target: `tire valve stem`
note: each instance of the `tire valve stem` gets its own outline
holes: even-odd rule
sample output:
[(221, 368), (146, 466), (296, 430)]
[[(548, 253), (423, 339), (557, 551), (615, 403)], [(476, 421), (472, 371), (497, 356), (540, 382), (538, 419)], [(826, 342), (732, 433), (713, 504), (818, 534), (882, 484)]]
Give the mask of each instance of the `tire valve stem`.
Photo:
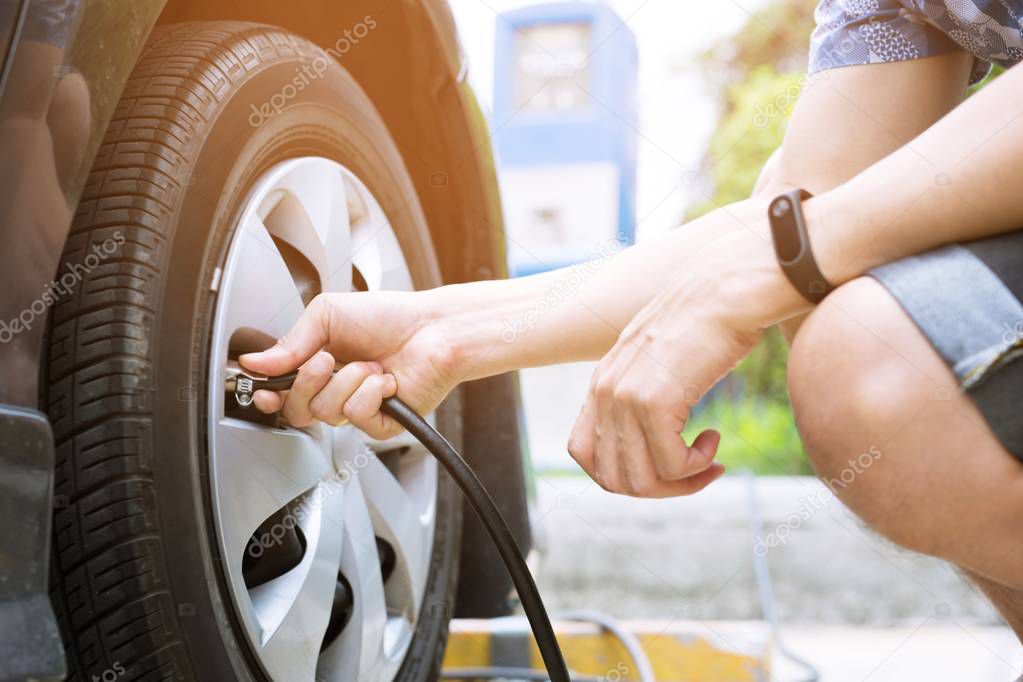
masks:
[(267, 390), (280, 391), (290, 389), (298, 373), (293, 373), (277, 377), (265, 378), (252, 377), (236, 367), (229, 367), (225, 385), (226, 391), (232, 394), (240, 407), (249, 408), (253, 403), (253, 395), (258, 390)]
[(241, 375), (236, 378), (235, 383), (234, 395), (237, 402), (241, 407), (248, 407), (252, 404), (254, 391), (253, 381), (251, 377)]
[(257, 389), (255, 378), (247, 374), (235, 365), (227, 367), (227, 375), (225, 383), (225, 391), (233, 395), (238, 405), (243, 408), (249, 408), (253, 403), (253, 395)]

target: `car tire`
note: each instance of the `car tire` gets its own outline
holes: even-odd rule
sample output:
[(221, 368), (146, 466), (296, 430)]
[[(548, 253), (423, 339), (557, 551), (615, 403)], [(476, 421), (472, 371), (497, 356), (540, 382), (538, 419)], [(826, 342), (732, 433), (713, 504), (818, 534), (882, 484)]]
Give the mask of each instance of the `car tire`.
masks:
[[(364, 182), (390, 221), (416, 289), (440, 285), (437, 261), (419, 202), (396, 145), (370, 101), (341, 66), (308, 41), (277, 28), (237, 22), (164, 25), (155, 31), (135, 68), (99, 149), (64, 250), (56, 283), (68, 272), (79, 280), (58, 296), (51, 317), (43, 399), (57, 442), (52, 596), (67, 648), (70, 680), (273, 680), (246, 637), (231, 596), (214, 520), (207, 413), (210, 403), (211, 334), (221, 276), (240, 210), (257, 179), (288, 159), (313, 156), (341, 164)], [(435, 529), (422, 608), (396, 680), (433, 680), (440, 665), (456, 586), (462, 507), (452, 481), (441, 471), (437, 479)], [(437, 412), (437, 425), (459, 444), (460, 419), (456, 392)]]

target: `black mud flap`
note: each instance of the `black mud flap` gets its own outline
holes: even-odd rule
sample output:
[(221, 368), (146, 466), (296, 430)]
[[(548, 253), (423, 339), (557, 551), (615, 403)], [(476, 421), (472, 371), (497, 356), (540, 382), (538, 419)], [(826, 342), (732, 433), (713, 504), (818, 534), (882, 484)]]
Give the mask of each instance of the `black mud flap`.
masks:
[(64, 652), (48, 592), (48, 569), (52, 508), (53, 471), (55, 458), (52, 432), (45, 416), (33, 410), (0, 405), (0, 682), (21, 682), (25, 680), (44, 682), (63, 680), (66, 674)]
[[(527, 489), (525, 453), (523, 449), (520, 419), (521, 410), (517, 374), (509, 373), (466, 383), (463, 396), (463, 455), (488, 490), (508, 524), (521, 551), (527, 555), (532, 545)], [(455, 617), (491, 618), (509, 615), (517, 605), (510, 576), (488, 534), (476, 515), (466, 504), (463, 513), (463, 531), (459, 574), (460, 578), (455, 611)]]

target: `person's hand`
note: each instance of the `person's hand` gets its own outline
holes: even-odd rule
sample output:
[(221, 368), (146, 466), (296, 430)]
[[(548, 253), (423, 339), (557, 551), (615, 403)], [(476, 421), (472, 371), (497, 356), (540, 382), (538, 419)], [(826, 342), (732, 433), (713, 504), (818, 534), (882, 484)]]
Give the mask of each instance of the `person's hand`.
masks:
[[(397, 435), (402, 427), (379, 411), (383, 400), (396, 394), (422, 415), (432, 411), (462, 378), (458, 373), (455, 355), (450, 344), (423, 304), (422, 294), (406, 292), (323, 294), (313, 300), (293, 329), (267, 351), (242, 355), (239, 363), (247, 370), (268, 376), (282, 375), (298, 369), (298, 375), (290, 392), (256, 391), (253, 404), (264, 413), (280, 411), (290, 424), (301, 428), (317, 420), (333, 425), (348, 421), (374, 438), (383, 439)], [(336, 363), (344, 364), (332, 377)]]
[(714, 242), (679, 266), (680, 277), (636, 315), (595, 370), (585, 405), (577, 420), (569, 442), (569, 453), (599, 485), (609, 491), (644, 497), (666, 497), (693, 494), (723, 475), (725, 467), (713, 461), (721, 436), (714, 430), (703, 431), (687, 446), (681, 435), (692, 406), (748, 353), (766, 327), (802, 307), (777, 266), (770, 245), (759, 236), (745, 230)]

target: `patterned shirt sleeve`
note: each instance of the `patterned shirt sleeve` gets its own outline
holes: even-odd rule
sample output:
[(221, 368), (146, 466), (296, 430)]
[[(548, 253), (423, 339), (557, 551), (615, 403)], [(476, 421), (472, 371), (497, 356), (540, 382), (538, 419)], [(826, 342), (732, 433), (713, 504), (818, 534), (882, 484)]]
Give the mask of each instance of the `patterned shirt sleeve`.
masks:
[[(845, 66), (910, 60), (952, 53), (964, 49), (944, 32), (927, 21), (927, 17), (917, 8), (896, 0), (821, 0), (815, 11), (816, 29), (812, 32), (808, 68), (811, 74)], [(978, 58), (975, 62), (971, 82), (979, 81), (987, 72), (989, 65)]]

